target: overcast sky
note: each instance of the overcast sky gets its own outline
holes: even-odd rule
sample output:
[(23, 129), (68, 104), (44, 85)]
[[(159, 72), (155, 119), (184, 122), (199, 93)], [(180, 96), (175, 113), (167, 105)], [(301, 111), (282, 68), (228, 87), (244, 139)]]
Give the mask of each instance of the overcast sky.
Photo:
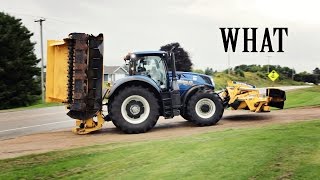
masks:
[[(230, 53), (231, 66), (242, 64), (267, 64), (267, 56), (271, 56), (271, 64), (279, 64), (295, 68), (298, 72), (306, 70), (310, 72), (316, 67), (320, 67), (320, 1), (316, 0), (223, 0), (126, 0), (92, 0), (88, 1), (74, 0), (56, 0), (52, 1), (34, 0), (1, 0), (0, 10), (22, 19), (25, 26), (34, 33), (33, 41), (37, 42), (36, 49), (36, 54), (40, 58), (39, 24), (33, 21), (41, 17), (47, 18), (44, 24), (44, 34), (45, 48), (47, 39), (63, 39), (71, 32), (82, 32), (93, 34), (104, 33), (104, 65), (123, 65), (123, 58), (128, 52), (144, 50), (157, 50), (163, 45), (173, 42), (179, 42), (183, 48), (189, 52), (195, 68), (211, 67), (215, 70), (222, 70), (228, 68), (228, 55), (224, 52), (220, 27), (259, 27), (257, 34), (257, 49), (261, 48), (264, 28), (283, 27), (289, 27), (288, 37), (284, 36), (284, 53), (243, 53), (243, 31), (239, 32), (239, 42), (236, 53)], [(278, 38), (272, 37), (273, 46), (277, 51)]]

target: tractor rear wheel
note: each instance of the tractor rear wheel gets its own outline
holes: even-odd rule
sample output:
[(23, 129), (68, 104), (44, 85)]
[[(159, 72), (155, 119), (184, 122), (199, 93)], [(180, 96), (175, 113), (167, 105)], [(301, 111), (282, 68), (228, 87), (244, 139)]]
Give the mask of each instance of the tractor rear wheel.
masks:
[(129, 86), (119, 91), (115, 97), (111, 99), (111, 101), (108, 110), (109, 108), (110, 117), (114, 125), (119, 128), (124, 132), (130, 134), (143, 133), (153, 128), (157, 122), (159, 115), (159, 108), (158, 101), (152, 92), (147, 89), (140, 86)]
[(188, 102), (187, 109), (187, 113), (190, 118), (192, 122), (200, 126), (208, 126), (216, 124), (221, 118), (223, 114), (224, 110), (222, 102), (219, 96), (211, 90), (200, 90), (192, 96)]

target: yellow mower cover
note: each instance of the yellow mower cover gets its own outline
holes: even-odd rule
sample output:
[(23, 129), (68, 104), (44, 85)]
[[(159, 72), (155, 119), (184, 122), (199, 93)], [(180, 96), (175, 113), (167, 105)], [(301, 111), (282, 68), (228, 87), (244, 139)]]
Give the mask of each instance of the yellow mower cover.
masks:
[(68, 47), (64, 40), (48, 40), (47, 43), (47, 55), (46, 88), (46, 102), (65, 102), (67, 99), (67, 83), (68, 69), (68, 65), (67, 61), (68, 59)]

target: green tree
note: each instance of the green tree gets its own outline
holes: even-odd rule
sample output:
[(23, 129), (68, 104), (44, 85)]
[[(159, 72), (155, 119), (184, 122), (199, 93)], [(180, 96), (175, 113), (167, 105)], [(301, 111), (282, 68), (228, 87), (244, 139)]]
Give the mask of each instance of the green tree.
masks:
[(214, 73), (213, 69), (208, 67), (206, 68), (204, 73), (207, 75), (208, 75), (212, 76)]
[(5, 109), (22, 106), (26, 106), (32, 104), (38, 99), (41, 92), (39, 82), (40, 68), (36, 67), (38, 61), (34, 53), (34, 43), (30, 42), (30, 38), (33, 34), (24, 26), (22, 24), (21, 20), (0, 11), (0, 103), (0, 109)]
[[(174, 46), (175, 48), (173, 51), (175, 55), (176, 63), (176, 69), (179, 71), (188, 71), (188, 72), (192, 71), (192, 64), (191, 60), (189, 56), (189, 53), (182, 48), (178, 42), (174, 42), (176, 43), (171, 43), (163, 46), (159, 49), (162, 51), (170, 51)], [(171, 70), (170, 63), (168, 63), (169, 67), (170, 71)]]
[(192, 72), (202, 74), (204, 74), (204, 71), (201, 69), (193, 69)]
[(314, 74), (320, 75), (320, 70), (317, 66), (313, 71), (313, 75)]

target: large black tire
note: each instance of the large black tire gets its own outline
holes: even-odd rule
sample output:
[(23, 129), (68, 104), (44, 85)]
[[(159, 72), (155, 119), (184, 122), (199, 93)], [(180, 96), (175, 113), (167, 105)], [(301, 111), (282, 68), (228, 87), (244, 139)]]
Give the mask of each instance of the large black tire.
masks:
[(109, 109), (109, 114), (112, 121), (115, 126), (120, 129), (124, 132), (130, 134), (144, 133), (153, 128), (157, 122), (159, 117), (159, 105), (157, 99), (152, 92), (147, 89), (140, 86), (129, 86), (119, 91), (116, 96), (110, 100), (108, 111)]
[(190, 122), (192, 122), (192, 120), (190, 116), (185, 112), (185, 113), (180, 114), (184, 119)]
[(200, 90), (193, 95), (188, 102), (187, 109), (187, 113), (190, 118), (191, 118), (191, 122), (195, 123), (196, 125), (203, 126), (208, 126), (216, 124), (221, 118), (223, 114), (224, 110), (222, 102), (219, 96), (211, 90)]

